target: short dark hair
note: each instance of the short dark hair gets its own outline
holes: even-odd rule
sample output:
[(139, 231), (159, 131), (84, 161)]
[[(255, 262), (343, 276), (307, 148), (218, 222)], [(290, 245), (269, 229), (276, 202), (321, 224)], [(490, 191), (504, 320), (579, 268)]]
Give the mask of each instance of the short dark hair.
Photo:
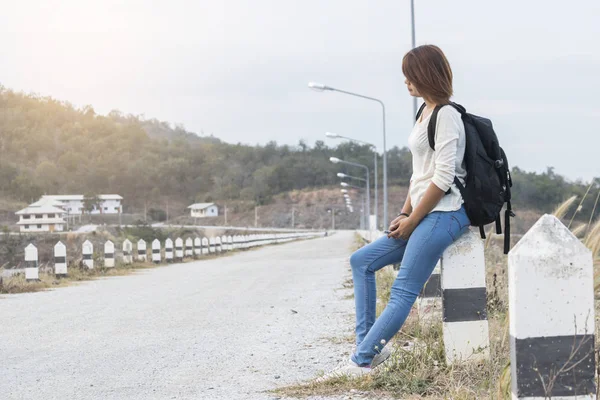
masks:
[(441, 49), (434, 45), (423, 45), (415, 48), (408, 52), (404, 57), (402, 63), (402, 69), (403, 73), (409, 82), (414, 85), (422, 96), (438, 104), (443, 104), (448, 103), (453, 93), (452, 81), (453, 77), (452, 71), (448, 61)]

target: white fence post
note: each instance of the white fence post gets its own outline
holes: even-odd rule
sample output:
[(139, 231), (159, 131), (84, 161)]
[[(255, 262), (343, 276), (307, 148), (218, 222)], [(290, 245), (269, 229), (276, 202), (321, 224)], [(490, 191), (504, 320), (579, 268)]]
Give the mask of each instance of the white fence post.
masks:
[(93, 244), (88, 240), (87, 240), (83, 243), (82, 247), (82, 251), (83, 263), (89, 269), (93, 269), (94, 267), (93, 254)]
[(202, 240), (202, 254), (205, 255), (209, 253), (209, 240), (205, 237), (203, 237)]
[(188, 237), (185, 242), (185, 256), (188, 257), (193, 257), (193, 239), (189, 237)]
[(183, 244), (183, 240), (181, 238), (177, 238), (175, 241), (175, 256), (178, 261), (182, 261), (184, 256)]
[(489, 326), (487, 316), (487, 302), (485, 278), (486, 273), (483, 242), (475, 232), (469, 230), (445, 250), (441, 259), (441, 282), (443, 301), (443, 333), (447, 364), (460, 361), (489, 359)]
[(554, 216), (544, 215), (521, 239), (509, 254), (508, 263), (512, 390), (512, 399), (596, 399), (594, 342), (595, 338), (594, 289), (593, 261), (591, 252)]
[(232, 251), (234, 249), (233, 244), (233, 240), (232, 236), (228, 236), (227, 239), (228, 246), (227, 246), (229, 251)]
[(216, 252), (222, 252), (222, 242), (220, 237), (218, 235), (215, 239), (215, 248)]
[(224, 234), (222, 237), (221, 235), (221, 245), (222, 251), (227, 251), (229, 250), (227, 242), (227, 238)]
[(30, 243), (25, 249), (25, 276), (27, 281), (32, 281), (39, 280), (38, 252), (36, 246)]
[(152, 261), (158, 265), (161, 261), (161, 244), (159, 240), (155, 239), (152, 243)]
[(66, 277), (68, 273), (67, 268), (66, 251), (66, 247), (63, 243), (59, 241), (54, 247), (55, 274), (55, 276), (60, 277)]
[(216, 252), (216, 243), (214, 237), (211, 237), (209, 240), (209, 252), (212, 253)]
[(133, 247), (132, 242), (128, 239), (126, 239), (123, 243), (122, 250), (123, 248), (123, 263), (127, 265), (132, 263), (132, 251)]
[(201, 239), (198, 237), (197, 236), (194, 240), (194, 256), (198, 256), (202, 254), (202, 246)]
[(146, 242), (142, 239), (140, 239), (137, 244), (138, 253), (137, 257), (138, 261), (146, 262), (147, 260), (147, 249)]
[(173, 243), (172, 239), (168, 238), (165, 241), (165, 258), (167, 262), (172, 262), (174, 257), (173, 250)]
[(417, 307), (419, 319), (424, 322), (427, 323), (439, 322), (442, 318), (442, 299), (441, 276), (441, 264), (439, 260), (432, 274), (418, 296), (417, 303)]
[(104, 266), (108, 268), (111, 268), (115, 266), (115, 261), (114, 254), (115, 250), (114, 247), (114, 243), (109, 240), (105, 243), (104, 248)]

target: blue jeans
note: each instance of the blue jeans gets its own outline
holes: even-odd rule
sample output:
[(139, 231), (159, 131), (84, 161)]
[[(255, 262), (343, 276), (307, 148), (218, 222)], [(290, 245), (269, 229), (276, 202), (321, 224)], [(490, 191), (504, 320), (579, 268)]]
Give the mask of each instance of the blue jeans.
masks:
[[(353, 276), (356, 312), (356, 351), (350, 358), (359, 365), (370, 365), (373, 358), (402, 327), (420, 291), (426, 282), (446, 248), (469, 229), (470, 223), (463, 206), (460, 210), (449, 212), (431, 212), (419, 224), (407, 240), (382, 237), (356, 251), (350, 258)], [(401, 261), (401, 266), (392, 287), (389, 302), (378, 319), (376, 321), (376, 289), (375, 272), (383, 267)]]

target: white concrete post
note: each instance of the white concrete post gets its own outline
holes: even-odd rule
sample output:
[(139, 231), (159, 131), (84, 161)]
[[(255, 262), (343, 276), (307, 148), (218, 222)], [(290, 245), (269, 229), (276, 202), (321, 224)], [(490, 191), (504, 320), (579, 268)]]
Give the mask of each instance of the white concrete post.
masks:
[(193, 257), (194, 253), (193, 252), (193, 239), (188, 237), (185, 242), (185, 256), (188, 257)]
[(25, 276), (27, 281), (32, 281), (39, 280), (38, 252), (37, 248), (33, 244), (29, 244), (25, 249)]
[(596, 399), (594, 343), (595, 338), (593, 254), (554, 216), (544, 215), (521, 239), (509, 253), (508, 261), (512, 391), (512, 399)]
[(165, 241), (165, 258), (167, 262), (172, 262), (174, 257), (173, 250), (173, 243), (172, 239), (168, 238)]
[(83, 243), (82, 247), (82, 251), (83, 263), (89, 269), (93, 269), (94, 267), (93, 254), (93, 244), (88, 240), (87, 240)]
[(132, 242), (128, 239), (126, 239), (123, 243), (122, 249), (123, 251), (123, 263), (128, 265), (132, 263), (132, 251), (133, 247)]
[(197, 256), (201, 255), (202, 253), (202, 246), (201, 239), (198, 237), (197, 236), (194, 240), (194, 255)]
[(202, 254), (205, 255), (209, 253), (209, 240), (205, 237), (203, 237), (201, 243), (202, 241)]
[(232, 236), (228, 236), (227, 239), (228, 246), (228, 250), (231, 251), (234, 249), (233, 244), (233, 240)]
[(104, 266), (108, 268), (111, 268), (115, 266), (115, 262), (114, 251), (115, 253), (114, 243), (109, 240), (105, 243), (104, 248)]
[(227, 251), (229, 250), (228, 245), (227, 238), (224, 234), (222, 237), (221, 235), (221, 243), (222, 251)]
[(214, 237), (211, 237), (209, 240), (209, 252), (212, 253), (216, 252), (216, 243)]
[(66, 247), (63, 243), (59, 241), (54, 247), (55, 272), (56, 277), (65, 277), (68, 273), (67, 268), (66, 251)]
[(177, 238), (175, 241), (175, 256), (178, 261), (179, 261), (183, 260), (184, 254), (183, 244), (184, 244), (182, 239), (181, 238)]
[(222, 252), (222, 242), (221, 237), (217, 236), (215, 239), (215, 248), (216, 252)]
[(426, 323), (432, 323), (442, 320), (442, 299), (441, 276), (441, 264), (439, 261), (432, 274), (418, 296), (417, 303), (417, 307), (419, 318), (422, 321)]
[(146, 262), (147, 260), (147, 249), (146, 242), (142, 239), (140, 239), (137, 244), (137, 251), (138, 249), (137, 260), (139, 261)]
[(443, 333), (447, 364), (461, 361), (489, 359), (489, 326), (487, 318), (487, 300), (486, 296), (484, 248), (482, 239), (473, 231), (469, 230), (444, 251), (441, 261), (441, 279), (443, 310)]
[(157, 239), (155, 239), (152, 243), (152, 260), (155, 264), (159, 264), (161, 261), (161, 242)]

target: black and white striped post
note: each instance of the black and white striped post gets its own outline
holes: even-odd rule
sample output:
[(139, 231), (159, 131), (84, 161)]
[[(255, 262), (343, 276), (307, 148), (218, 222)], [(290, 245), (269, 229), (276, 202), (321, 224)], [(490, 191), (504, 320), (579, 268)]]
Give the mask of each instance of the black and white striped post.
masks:
[(469, 230), (445, 250), (441, 259), (441, 274), (443, 325), (443, 330), (446, 358), (448, 364), (463, 361), (475, 361), (489, 359), (489, 326), (487, 316), (487, 301), (486, 297), (484, 246), (482, 239), (473, 231)]
[(123, 243), (122, 249), (123, 251), (123, 263), (127, 265), (131, 264), (133, 260), (132, 257), (133, 246), (131, 241), (127, 238)]
[(594, 342), (595, 338), (594, 293), (594, 274), (592, 253), (554, 216), (544, 215), (521, 239), (510, 252), (508, 259), (512, 399), (596, 399)]
[(194, 240), (194, 256), (196, 257), (201, 255), (202, 253), (202, 246), (201, 239), (198, 237), (197, 236)]
[(175, 241), (175, 256), (177, 261), (182, 261), (184, 256), (183, 241), (181, 238), (177, 238)]
[(211, 253), (215, 253), (216, 251), (216, 243), (214, 237), (211, 237), (209, 240), (209, 252)]
[(228, 251), (232, 251), (234, 249), (233, 246), (233, 240), (232, 236), (227, 236), (227, 247)]
[(221, 235), (221, 241), (222, 251), (224, 251), (224, 252), (229, 250), (228, 245), (227, 236), (223, 235), (222, 237)]
[(174, 257), (173, 250), (173, 243), (172, 239), (168, 238), (165, 241), (165, 258), (168, 263), (173, 261)]
[(218, 252), (222, 252), (222, 242), (221, 237), (217, 236), (215, 239), (215, 251)]
[(188, 257), (193, 257), (194, 253), (193, 244), (193, 239), (189, 237), (188, 237), (185, 242), (185, 256)]
[(114, 254), (115, 250), (113, 241), (108, 240), (105, 244), (104, 247), (104, 266), (107, 268), (111, 268), (115, 267), (115, 259)]
[(66, 247), (63, 243), (59, 241), (54, 247), (55, 275), (57, 277), (66, 277), (68, 274), (67, 268), (66, 251)]
[(83, 264), (89, 269), (93, 269), (94, 267), (93, 252), (93, 244), (88, 240), (87, 240), (83, 243), (82, 248), (82, 252)]
[(161, 261), (161, 244), (159, 240), (155, 239), (152, 243), (152, 260), (155, 264), (159, 264)]
[(142, 239), (140, 239), (137, 244), (137, 260), (142, 262), (146, 262), (147, 260), (147, 249), (146, 242)]
[(35, 281), (39, 280), (38, 252), (37, 247), (30, 243), (25, 249), (25, 253), (24, 257), (25, 261), (25, 275), (26, 281)]
[(202, 254), (204, 255), (209, 254), (209, 242), (208, 238), (204, 237), (202, 239)]
[(439, 322), (442, 318), (442, 299), (441, 276), (441, 263), (438, 262), (432, 274), (418, 296), (417, 303), (417, 309), (419, 318), (422, 322), (429, 323)]

